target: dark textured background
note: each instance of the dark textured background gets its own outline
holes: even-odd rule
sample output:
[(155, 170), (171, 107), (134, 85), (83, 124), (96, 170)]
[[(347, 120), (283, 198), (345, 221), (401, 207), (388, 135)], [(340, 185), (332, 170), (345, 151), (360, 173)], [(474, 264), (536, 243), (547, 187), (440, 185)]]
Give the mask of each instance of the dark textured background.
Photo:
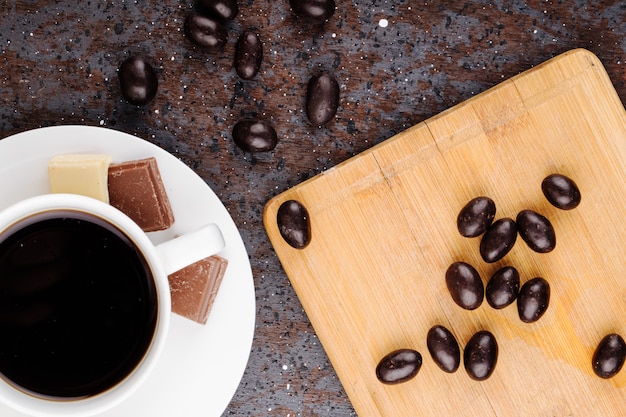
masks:
[[(225, 204), (242, 234), (253, 268), (257, 301), (257, 324), (250, 360), (240, 386), (224, 416), (353, 416), (353, 410), (267, 238), (262, 223), (262, 210), (267, 199), (426, 119), (560, 53), (580, 46), (593, 51), (603, 62), (623, 103), (626, 99), (626, 3), (622, 1), (401, 1), (338, 1), (335, 15), (323, 25), (312, 25), (293, 15), (287, 0), (239, 1), (240, 15), (227, 25), (230, 39), (221, 52), (212, 54), (196, 50), (182, 34), (183, 19), (193, 8), (192, 1), (0, 0), (0, 137), (43, 126), (66, 124), (96, 125), (127, 132), (150, 141), (173, 153), (197, 172)], [(138, 53), (148, 56), (159, 73), (159, 91), (154, 101), (143, 107), (132, 106), (121, 99), (116, 70), (125, 57)], [(309, 125), (303, 110), (307, 79), (321, 70), (334, 74), (341, 86), (341, 103), (336, 119), (322, 129)], [(279, 143), (273, 152), (251, 155), (236, 148), (231, 137), (232, 125), (245, 116), (266, 117), (278, 131)], [(264, 61), (257, 77), (249, 81), (239, 80), (232, 66), (235, 42), (242, 30), (255, 28), (264, 42)], [(388, 19), (388, 27), (379, 26), (380, 19)]]

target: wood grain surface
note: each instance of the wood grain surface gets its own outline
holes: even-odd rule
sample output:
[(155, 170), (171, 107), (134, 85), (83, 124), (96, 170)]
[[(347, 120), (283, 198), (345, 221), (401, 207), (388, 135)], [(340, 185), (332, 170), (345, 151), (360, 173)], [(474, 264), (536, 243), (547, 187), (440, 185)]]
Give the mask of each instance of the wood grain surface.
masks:
[[(626, 195), (622, 192), (626, 177), (626, 113), (600, 61), (586, 50), (577, 49), (559, 56), (411, 128), (269, 200), (263, 216), (269, 238), (359, 417), (424, 416), (616, 416), (624, 412), (626, 401), (626, 371), (607, 381), (594, 376), (590, 359), (599, 340), (610, 331), (626, 335), (626, 291), (624, 251)], [(476, 266), (484, 282), (496, 269), (509, 264), (519, 269), (522, 283), (537, 275), (546, 278), (552, 287), (549, 310), (537, 323), (521, 323), (514, 305), (497, 311), (485, 303), (475, 311), (464, 311), (453, 302), (445, 286), (444, 274), (449, 264), (460, 259)], [(550, 218), (556, 230), (557, 246), (551, 254), (534, 254), (520, 239), (507, 257), (493, 264), (483, 263), (478, 252), (479, 239), (462, 238), (455, 228), (458, 211), (471, 197), (488, 194), (497, 204), (496, 218), (514, 217), (522, 209), (532, 208)], [(451, 329), (462, 348), (476, 330), (491, 330), (501, 349), (494, 374), (484, 382), (472, 381), (462, 367), (454, 374), (446, 374), (433, 363), (426, 346), (427, 329), (439, 323)], [(421, 351), (425, 361), (417, 377), (401, 385), (385, 386), (378, 381), (373, 370), (380, 359), (391, 350), (408, 347)], [(282, 201), (297, 199), (309, 210), (313, 240), (304, 250), (296, 250), (285, 243), (278, 230), (275, 215)], [(540, 191), (541, 179), (557, 171), (575, 180), (583, 193), (581, 206), (566, 212), (551, 206)]]

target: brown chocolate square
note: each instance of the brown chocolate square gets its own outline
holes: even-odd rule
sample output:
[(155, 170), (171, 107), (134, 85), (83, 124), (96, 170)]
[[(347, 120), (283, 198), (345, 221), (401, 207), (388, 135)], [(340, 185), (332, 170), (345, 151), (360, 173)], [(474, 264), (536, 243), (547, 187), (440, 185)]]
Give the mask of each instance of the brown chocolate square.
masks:
[(168, 229), (174, 223), (174, 217), (168, 197), (160, 175), (156, 159), (152, 157), (146, 159), (123, 162), (110, 165), (108, 172), (108, 184), (110, 204), (123, 212), (136, 222), (146, 232)]
[(172, 312), (202, 324), (206, 322), (225, 273), (228, 261), (218, 255), (214, 255), (203, 259), (179, 271), (169, 275), (168, 280), (169, 280), (172, 305)]

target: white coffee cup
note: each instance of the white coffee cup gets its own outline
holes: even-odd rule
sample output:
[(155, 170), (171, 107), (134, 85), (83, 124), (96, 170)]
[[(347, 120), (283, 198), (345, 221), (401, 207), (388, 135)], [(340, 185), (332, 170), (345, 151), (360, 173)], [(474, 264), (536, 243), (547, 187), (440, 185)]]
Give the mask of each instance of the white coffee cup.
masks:
[(171, 240), (155, 246), (138, 225), (122, 212), (111, 206), (95, 199), (78, 195), (66, 194), (49, 194), (26, 199), (0, 211), (0, 248), (7, 238), (15, 234), (14, 229), (22, 229), (30, 223), (37, 223), (43, 212), (49, 217), (63, 217), (67, 212), (84, 214), (100, 219), (113, 226), (129, 238), (142, 255), (151, 272), (152, 278), (156, 292), (156, 321), (152, 335), (145, 352), (130, 372), (118, 382), (103, 391), (80, 397), (39, 395), (28, 391), (7, 378), (0, 368), (0, 401), (10, 407), (27, 415), (46, 417), (62, 416), (67, 417), (84, 417), (98, 414), (118, 404), (133, 393), (147, 377), (157, 362), (162, 351), (168, 332), (171, 309), (168, 275), (203, 258), (213, 255), (221, 251), (226, 243), (217, 224), (210, 224)]

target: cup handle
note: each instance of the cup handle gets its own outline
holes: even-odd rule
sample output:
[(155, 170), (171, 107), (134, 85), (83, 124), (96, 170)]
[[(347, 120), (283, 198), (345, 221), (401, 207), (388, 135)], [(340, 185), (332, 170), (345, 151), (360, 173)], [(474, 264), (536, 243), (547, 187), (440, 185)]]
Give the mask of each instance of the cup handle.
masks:
[(198, 229), (181, 236), (159, 244), (155, 247), (167, 275), (169, 275), (204, 258), (214, 255), (221, 251), (226, 246), (222, 232), (216, 224), (208, 224)]

